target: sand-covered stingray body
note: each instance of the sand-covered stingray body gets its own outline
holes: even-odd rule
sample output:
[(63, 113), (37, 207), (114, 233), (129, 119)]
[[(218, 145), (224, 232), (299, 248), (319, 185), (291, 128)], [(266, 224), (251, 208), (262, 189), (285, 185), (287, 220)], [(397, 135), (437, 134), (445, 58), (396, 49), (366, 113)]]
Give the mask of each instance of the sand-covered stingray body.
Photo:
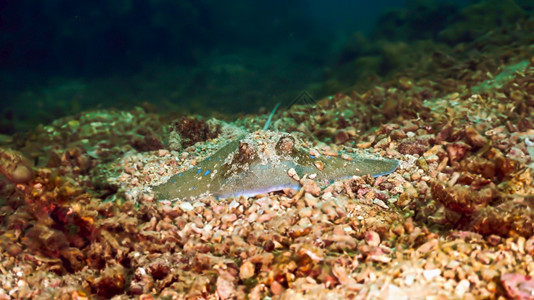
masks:
[(300, 185), (298, 178), (302, 178), (306, 175), (313, 177), (321, 185), (326, 185), (336, 180), (365, 175), (377, 176), (389, 174), (397, 168), (398, 161), (364, 156), (351, 156), (353, 160), (347, 160), (336, 157), (321, 155), (312, 155), (309, 150), (304, 147), (300, 141), (289, 134), (269, 131), (261, 131), (243, 136), (229, 143), (194, 167), (171, 177), (168, 181), (152, 188), (158, 199), (193, 199), (203, 196), (213, 196), (219, 198), (223, 198), (231, 196), (243, 196), (248, 197), (264, 193), (290, 188), (298, 189)]

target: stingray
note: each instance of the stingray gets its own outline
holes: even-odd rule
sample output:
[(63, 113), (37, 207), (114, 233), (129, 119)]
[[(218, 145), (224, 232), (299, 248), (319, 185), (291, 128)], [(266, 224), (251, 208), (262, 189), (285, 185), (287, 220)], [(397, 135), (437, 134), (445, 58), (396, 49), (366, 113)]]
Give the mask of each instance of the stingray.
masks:
[(351, 161), (335, 156), (320, 155), (317, 151), (310, 151), (300, 140), (289, 134), (265, 130), (241, 136), (230, 142), (213, 154), (193, 167), (173, 176), (166, 182), (152, 188), (157, 198), (171, 200), (176, 199), (191, 200), (206, 196), (213, 196), (217, 198), (238, 197), (242, 196), (248, 197), (286, 189), (299, 189), (301, 185), (298, 179), (306, 176), (313, 179), (322, 187), (335, 181), (360, 176), (369, 175), (376, 177), (389, 174), (397, 169), (398, 161), (363, 155), (351, 155)]

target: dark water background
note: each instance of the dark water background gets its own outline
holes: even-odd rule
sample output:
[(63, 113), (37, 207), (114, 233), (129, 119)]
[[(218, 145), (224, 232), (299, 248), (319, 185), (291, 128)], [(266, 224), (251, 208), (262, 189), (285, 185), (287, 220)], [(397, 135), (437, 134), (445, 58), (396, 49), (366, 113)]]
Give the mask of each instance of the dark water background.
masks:
[[(0, 2), (0, 133), (8, 134), (88, 109), (106, 107), (130, 108), (139, 104), (150, 111), (189, 113), (220, 116), (268, 111), (277, 102), (288, 103), (304, 89), (317, 98), (357, 85), (364, 72), (349, 65), (361, 56), (375, 56), (384, 61), (383, 41), (408, 43), (415, 40), (429, 40), (452, 44), (473, 38), (468, 36), (447, 37), (439, 34), (448, 26), (456, 21), (462, 8), (478, 1), (377, 0), (373, 1), (325, 0), (221, 1), (197, 0), (182, 1), (164, 0), (102, 0), (84, 1), (50, 0), (44, 1), (18, 0)], [(380, 61), (370, 73), (385, 76), (399, 65), (395, 62)], [(523, 9), (528, 10), (528, 1), (523, 1)]]

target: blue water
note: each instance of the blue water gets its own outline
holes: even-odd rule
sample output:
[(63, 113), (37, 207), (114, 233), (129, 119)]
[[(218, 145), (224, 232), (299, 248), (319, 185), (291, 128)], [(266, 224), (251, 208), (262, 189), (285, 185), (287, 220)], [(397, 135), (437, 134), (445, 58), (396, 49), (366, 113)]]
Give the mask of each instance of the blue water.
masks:
[[(51, 1), (18, 0), (0, 2), (0, 133), (11, 133), (88, 109), (111, 107), (126, 109), (141, 105), (148, 111), (193, 113), (205, 115), (267, 112), (277, 103), (287, 103), (304, 90), (316, 99), (347, 88), (361, 80), (357, 75), (367, 70), (360, 64), (347, 75), (342, 70), (362, 56), (381, 56), (383, 41), (409, 42), (426, 39), (441, 42), (439, 33), (452, 24), (463, 6), (475, 1), (405, 1), (387, 0), (365, 1), (334, 0), (254, 1), (165, 1), (115, 0), (78, 2), (65, 0)], [(380, 64), (381, 69), (372, 71), (384, 77), (398, 66), (388, 60)]]

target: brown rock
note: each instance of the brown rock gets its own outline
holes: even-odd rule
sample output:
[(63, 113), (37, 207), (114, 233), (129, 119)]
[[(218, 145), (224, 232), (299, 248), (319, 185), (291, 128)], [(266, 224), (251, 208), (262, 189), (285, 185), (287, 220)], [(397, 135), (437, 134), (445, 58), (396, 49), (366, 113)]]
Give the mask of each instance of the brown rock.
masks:
[(451, 143), (446, 145), (446, 149), (449, 157), (449, 161), (452, 162), (456, 162), (460, 160), (465, 157), (468, 152), (471, 148), (470, 146), (462, 142), (459, 142), (455, 143)]
[(416, 154), (421, 155), (426, 152), (429, 148), (430, 144), (428, 139), (424, 139), (418, 138), (419, 139), (410, 138), (409, 139), (405, 139), (399, 144), (398, 149), (400, 153), (405, 154), (412, 154), (410, 155)]
[(401, 129), (396, 129), (391, 132), (390, 136), (392, 140), (401, 140), (407, 137), (406, 133)]
[(337, 144), (343, 144), (349, 140), (350, 138), (350, 137), (344, 130), (340, 130), (336, 133), (335, 140)]
[(404, 191), (399, 197), (397, 204), (400, 207), (404, 207), (408, 205), (413, 201), (417, 199), (418, 195), (418, 193), (416, 189), (411, 185), (410, 185), (406, 187)]
[(469, 144), (474, 147), (478, 148), (482, 147), (488, 143), (488, 139), (481, 135), (473, 126), (468, 126), (465, 130), (466, 137)]

